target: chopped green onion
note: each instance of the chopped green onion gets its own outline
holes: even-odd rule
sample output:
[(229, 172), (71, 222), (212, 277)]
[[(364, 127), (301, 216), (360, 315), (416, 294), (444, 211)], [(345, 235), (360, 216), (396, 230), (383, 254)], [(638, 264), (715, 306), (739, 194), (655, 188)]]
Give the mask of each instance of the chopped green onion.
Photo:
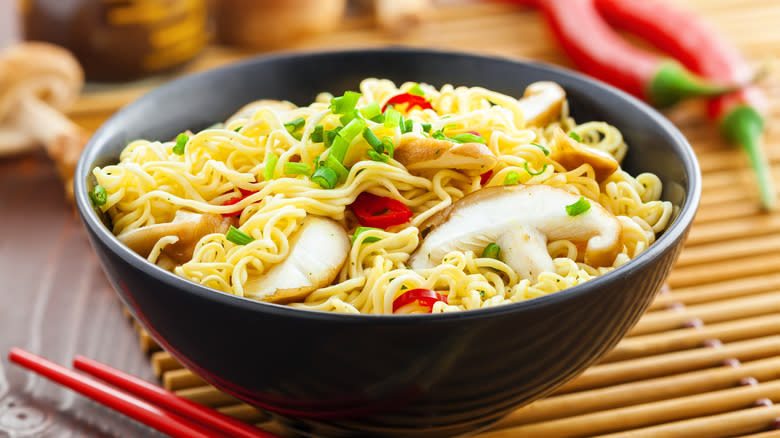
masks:
[(351, 121), (345, 126), (339, 130), (338, 135), (344, 139), (347, 143), (351, 143), (355, 137), (359, 135), (364, 129), (366, 127), (366, 123), (361, 119), (356, 118)]
[(571, 138), (578, 142), (581, 142), (581, 137), (575, 132), (573, 131), (568, 134), (570, 138)]
[(420, 84), (414, 84), (408, 91), (409, 95), (410, 94), (421, 96), (424, 96), (425, 94), (424, 92), (419, 85)]
[(539, 171), (534, 173), (530, 169), (528, 165), (528, 162), (524, 162), (523, 166), (527, 173), (533, 176), (537, 176), (543, 174), (546, 170), (548, 164), (544, 164), (543, 168)]
[(386, 152), (389, 157), (389, 158), (393, 158), (394, 154), (394, 145), (392, 141), (393, 140), (388, 137), (383, 137), (382, 142), (384, 148), (384, 152)]
[(384, 126), (391, 129), (399, 126), (401, 115), (399, 111), (395, 110), (392, 106), (388, 106), (385, 111), (385, 115)]
[(500, 246), (495, 243), (489, 243), (483, 250), (481, 257), (486, 258), (499, 259), (501, 249)]
[(389, 161), (390, 156), (383, 154), (379, 153), (372, 149), (369, 149), (367, 152), (368, 157), (372, 159), (374, 161), (385, 162)]
[(385, 118), (384, 114), (381, 114), (381, 113), (369, 119), (370, 120), (376, 123), (384, 123)]
[(175, 154), (179, 155), (183, 155), (185, 151), (185, 146), (189, 140), (189, 136), (184, 133), (180, 133), (176, 139), (176, 143), (172, 150)]
[(483, 137), (470, 133), (463, 133), (455, 136), (450, 139), (454, 141), (460, 143), (481, 143), (485, 145), (486, 141)]
[(234, 132), (241, 132), (239, 131), (243, 128), (243, 124), (242, 126), (239, 126), (234, 129)]
[(340, 121), (342, 125), (346, 125), (356, 118), (360, 118), (358, 111), (355, 109), (349, 111), (340, 117), (339, 120)]
[(421, 124), (423, 131), (427, 133), (430, 133), (431, 128), (432, 130), (432, 125), (428, 123), (424, 123), (422, 124)]
[(91, 201), (95, 206), (101, 206), (106, 204), (107, 200), (107, 193), (105, 188), (101, 185), (96, 185), (88, 194)]
[(438, 131), (434, 131), (431, 135), (432, 138), (440, 140), (449, 140), (449, 138), (444, 135), (442, 130), (436, 130)]
[[(360, 234), (366, 231), (372, 230), (383, 231), (383, 230), (379, 228), (369, 227), (365, 227), (361, 226), (357, 227), (352, 237), (351, 241), (353, 244)], [(374, 236), (368, 236), (363, 239), (361, 243), (370, 243), (375, 242), (381, 240), (381, 238)]]
[(340, 162), (336, 158), (329, 154), (324, 163), (324, 166), (336, 172), (339, 182), (345, 182), (349, 174), (349, 170)]
[(576, 216), (584, 213), (588, 211), (591, 206), (588, 200), (581, 196), (575, 203), (565, 206), (566, 211), (569, 216)]
[(278, 156), (272, 152), (269, 152), (266, 156), (264, 164), (263, 174), (264, 180), (268, 181), (274, 179), (275, 168), (277, 164), (278, 160)]
[(300, 132), (295, 132), (291, 133), (291, 136), (297, 140), (301, 140), (302, 138), (302, 133)]
[(339, 135), (336, 135), (331, 146), (329, 155), (335, 157), (339, 162), (343, 161), (346, 155), (347, 150), (350, 145), (344, 138)]
[(346, 91), (343, 96), (337, 97), (331, 99), (329, 107), (334, 114), (344, 114), (354, 109), (361, 95), (362, 94), (350, 91)]
[(311, 133), (309, 138), (312, 142), (316, 143), (323, 142), (324, 138), (324, 129), (323, 125), (317, 125)]
[(542, 145), (534, 142), (530, 143), (530, 144), (539, 148), (543, 151), (545, 156), (548, 156), (550, 153), (549, 149), (548, 149)]
[(338, 181), (338, 176), (336, 172), (332, 169), (328, 167), (322, 166), (317, 169), (310, 179), (318, 184), (323, 188), (328, 189), (333, 189)]
[(518, 173), (514, 171), (510, 171), (505, 177), (503, 183), (503, 185), (514, 185), (518, 183), (519, 181), (519, 175)]
[(338, 133), (338, 129), (332, 129), (334, 130), (329, 130), (325, 132), (325, 147), (327, 148), (331, 147), (332, 144), (336, 137)]
[(231, 225), (228, 231), (225, 235), (226, 239), (237, 245), (245, 245), (255, 240), (251, 236), (244, 232), (238, 229)]
[(311, 174), (310, 166), (304, 163), (292, 162), (284, 162), (284, 173), (290, 175), (305, 175), (307, 176)]
[(305, 120), (302, 116), (290, 122), (284, 124), (284, 126), (288, 132), (292, 133), (303, 127), (305, 124)]
[(384, 148), (383, 143), (376, 136), (371, 130), (370, 128), (366, 127), (363, 131), (363, 137), (369, 144), (377, 153), (381, 153)]
[(381, 109), (378, 103), (375, 101), (363, 107), (359, 110), (363, 117), (367, 119), (371, 119), (382, 114)]
[(413, 130), (413, 121), (411, 120), (405, 120), (402, 118), (400, 120), (404, 123), (400, 123), (401, 128), (401, 132), (404, 133), (412, 132)]

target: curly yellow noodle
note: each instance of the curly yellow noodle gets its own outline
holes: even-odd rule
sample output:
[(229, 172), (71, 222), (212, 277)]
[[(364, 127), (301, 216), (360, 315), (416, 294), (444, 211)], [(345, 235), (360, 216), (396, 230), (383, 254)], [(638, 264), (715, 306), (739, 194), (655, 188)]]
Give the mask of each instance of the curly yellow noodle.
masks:
[[(393, 96), (420, 87), (434, 109), (406, 108), (403, 117), (415, 121), (411, 133), (368, 120), (367, 125), (379, 139), (387, 137), (394, 143), (427, 136), (421, 124), (431, 124), (431, 131), (446, 130), (448, 137), (474, 130), (485, 138), (487, 147), (497, 156), (497, 164), (485, 186), (500, 186), (514, 172), (521, 184), (544, 184), (587, 197), (614, 214), (622, 226), (620, 251), (611, 267), (586, 266), (579, 243), (561, 239), (548, 242), (547, 249), (553, 259), (554, 272), (543, 272), (535, 282), (523, 279), (502, 261), (459, 251), (450, 252), (439, 265), (427, 270), (411, 270), (406, 264), (421, 240), (419, 227), (432, 216), (483, 186), (480, 176), (449, 169), (412, 174), (394, 158), (385, 163), (364, 158), (369, 147), (359, 135), (352, 143), (344, 161), (350, 168), (345, 182), (327, 190), (303, 176), (285, 175), (285, 162), (313, 163), (317, 157), (324, 159), (330, 151), (310, 138), (317, 125), (328, 131), (342, 125), (328, 107), (332, 94), (322, 92), (311, 105), (283, 111), (269, 106), (233, 120), (224, 127), (215, 126), (190, 135), (182, 155), (174, 153), (175, 141), (131, 141), (121, 153), (117, 164), (94, 169), (93, 176), (107, 191), (107, 203), (100, 208), (110, 216), (115, 235), (153, 224), (170, 222), (178, 210), (216, 214), (240, 213), (235, 226), (255, 240), (239, 246), (220, 233), (206, 235), (196, 244), (191, 260), (174, 268), (174, 273), (204, 286), (240, 296), (251, 297), (244, 284), (284, 260), (291, 251), (289, 239), (307, 215), (330, 217), (352, 232), (356, 225), (348, 207), (362, 191), (394, 198), (413, 211), (409, 225), (362, 232), (352, 243), (345, 262), (333, 284), (314, 291), (291, 307), (348, 313), (393, 313), (393, 301), (407, 290), (421, 288), (436, 290), (448, 298), (432, 305), (433, 314), (494, 306), (538, 297), (578, 285), (624, 264), (648, 248), (668, 224), (675, 211), (671, 203), (660, 200), (663, 188), (659, 178), (647, 172), (634, 177), (620, 169), (599, 184), (589, 163), (568, 171), (549, 157), (555, 128), (577, 132), (583, 143), (612, 155), (621, 163), (628, 148), (620, 131), (604, 122), (576, 123), (569, 115), (567, 102), (559, 119), (542, 128), (529, 128), (516, 98), (479, 87), (445, 85), (439, 89), (427, 84), (404, 83), (399, 86), (388, 80), (368, 78), (361, 82), (358, 108), (376, 101), (381, 105)], [(177, 241), (176, 236), (165, 236), (155, 244), (147, 259), (154, 264), (165, 247)], [(283, 124), (300, 117), (305, 120), (298, 140)], [(238, 189), (254, 192), (234, 204), (223, 205), (241, 195)], [(274, 169), (265, 169), (272, 153), (278, 158)], [(265, 181), (262, 174), (270, 172), (274, 178)]]

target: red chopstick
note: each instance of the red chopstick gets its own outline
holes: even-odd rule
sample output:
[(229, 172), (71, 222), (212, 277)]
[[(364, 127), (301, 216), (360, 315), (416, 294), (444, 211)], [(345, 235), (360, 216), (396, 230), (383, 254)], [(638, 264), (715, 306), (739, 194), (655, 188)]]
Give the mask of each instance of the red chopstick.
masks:
[(118, 390), (110, 386), (19, 348), (14, 347), (9, 350), (10, 360), (51, 380), (69, 388), (108, 407), (113, 409), (174, 438), (206, 438), (225, 437), (225, 435), (179, 416), (166, 410)]
[(74, 368), (85, 372), (143, 399), (190, 419), (198, 422), (233, 437), (250, 438), (278, 438), (277, 436), (226, 415), (220, 412), (191, 401), (170, 392), (151, 383), (100, 362), (77, 354), (73, 361)]

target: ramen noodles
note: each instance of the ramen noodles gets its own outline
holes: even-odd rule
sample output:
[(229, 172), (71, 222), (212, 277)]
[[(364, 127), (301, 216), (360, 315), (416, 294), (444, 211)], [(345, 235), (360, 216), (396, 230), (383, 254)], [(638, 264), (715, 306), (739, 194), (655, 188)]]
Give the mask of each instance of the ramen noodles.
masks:
[(631, 176), (619, 166), (628, 149), (619, 130), (604, 122), (577, 123), (570, 117), (564, 89), (552, 82), (532, 83), (520, 99), (483, 88), (446, 85), (439, 89), (423, 83), (395, 84), (387, 79), (364, 79), (357, 90), (334, 96), (323, 92), (307, 107), (283, 101), (263, 100), (249, 104), (224, 122), (194, 133), (187, 131), (168, 141), (134, 140), (122, 150), (117, 164), (93, 169), (97, 184), (90, 195), (96, 206), (105, 212), (118, 239), (152, 263), (196, 283), (234, 295), (307, 309), (353, 313), (436, 313), (483, 308), (530, 299), (576, 286), (621, 266), (645, 250), (667, 226), (674, 212), (671, 203), (661, 200), (662, 182), (650, 172)]

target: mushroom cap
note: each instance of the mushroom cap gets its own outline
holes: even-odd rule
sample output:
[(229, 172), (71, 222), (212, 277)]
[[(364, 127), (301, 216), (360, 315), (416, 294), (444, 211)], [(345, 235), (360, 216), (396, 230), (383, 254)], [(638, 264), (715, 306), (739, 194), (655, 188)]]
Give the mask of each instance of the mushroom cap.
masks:
[(525, 126), (542, 126), (546, 125), (551, 121), (560, 117), (562, 107), (566, 97), (565, 91), (561, 86), (554, 82), (548, 81), (541, 81), (530, 84), (526, 87), (523, 98), (519, 99), (518, 103), (522, 109), (525, 122)]
[(483, 173), (495, 167), (498, 159), (486, 145), (479, 143), (458, 143), (426, 137), (405, 137), (394, 150), (394, 158), (411, 171), (417, 170), (440, 169), (446, 168), (466, 171), (468, 173)]
[(51, 44), (39, 42), (26, 42), (7, 48), (0, 53), (0, 133), (0, 155), (17, 153), (38, 145), (38, 139), (30, 133), (12, 126), (3, 126), (17, 112), (21, 102), (33, 100), (39, 101), (55, 109), (63, 109), (72, 104), (78, 96), (84, 81), (83, 71), (74, 56), (65, 49)]
[(593, 169), (595, 174), (595, 178), (599, 183), (611, 175), (619, 168), (619, 164), (613, 156), (606, 152), (586, 145), (579, 142), (565, 134), (560, 128), (556, 128), (554, 136), (554, 147), (550, 156), (551, 159), (558, 162), (567, 170), (573, 170), (585, 163), (589, 164)]
[(183, 264), (191, 259), (196, 245), (201, 238), (208, 234), (215, 233), (225, 233), (228, 229), (232, 219), (209, 213), (203, 214), (178, 210), (172, 222), (149, 225), (122, 233), (117, 237), (121, 242), (143, 257), (147, 257), (160, 239), (167, 236), (175, 236), (179, 238), (176, 242), (166, 246), (162, 252), (176, 264)]
[(569, 216), (565, 207), (578, 201), (580, 196), (562, 189), (543, 185), (515, 185), (490, 187), (473, 192), (432, 217), (422, 225), (421, 229), (432, 228), (410, 259), (410, 266), (415, 269), (423, 269), (436, 266), (451, 251), (472, 251), (479, 254), (489, 243), (498, 243), (505, 263), (515, 270), (521, 277), (535, 280), (540, 272), (552, 270), (553, 265), (546, 246), (548, 240), (567, 239), (578, 242), (586, 242), (585, 262), (594, 266), (608, 266), (612, 264), (621, 246), (621, 224), (608, 210), (592, 200), (590, 210), (575, 216)]
[(338, 274), (348, 255), (351, 246), (349, 237), (341, 224), (331, 219), (315, 216), (307, 216), (290, 239), (290, 250), (288, 256), (281, 262), (275, 265), (259, 276), (250, 277), (244, 285), (244, 296), (260, 300), (277, 303), (287, 303), (305, 298), (308, 294), (320, 288), (331, 284)]

